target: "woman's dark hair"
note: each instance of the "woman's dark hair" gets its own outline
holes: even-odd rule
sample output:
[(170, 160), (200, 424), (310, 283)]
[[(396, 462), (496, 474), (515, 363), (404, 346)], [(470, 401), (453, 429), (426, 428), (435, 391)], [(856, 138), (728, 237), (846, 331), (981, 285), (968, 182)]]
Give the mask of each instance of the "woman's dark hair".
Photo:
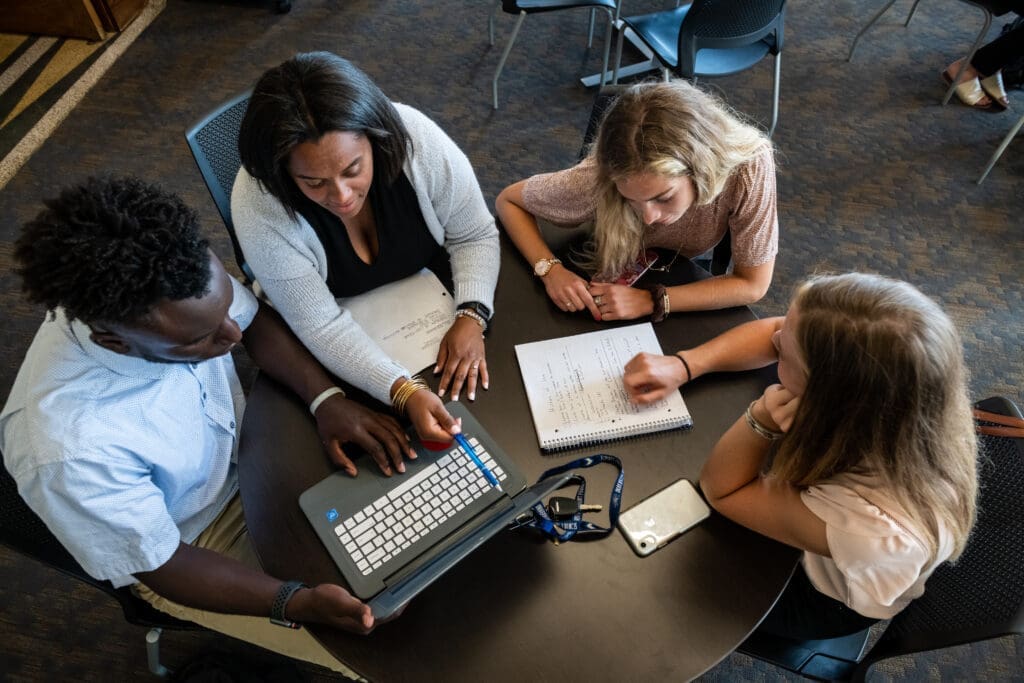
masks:
[(47, 208), (25, 226), (15, 245), (16, 270), (23, 279), (22, 288), (31, 302), (43, 304), (49, 311), (62, 306), (68, 318), (85, 322), (134, 323), (143, 320), (162, 299), (179, 300), (206, 295), (211, 277), (207, 240), (200, 235), (198, 217), (180, 198), (133, 177), (119, 178), (89, 178), (85, 183), (65, 189), (58, 198), (43, 202)]
[(239, 152), (242, 165), (260, 184), (262, 188), (277, 198), (293, 219), (304, 197), (288, 172), (288, 159), (295, 147), (305, 142), (315, 142), (328, 132), (354, 132), (366, 135), (372, 149), (374, 169), (373, 181), (390, 185), (400, 174), (411, 144), (408, 133), (394, 105), (367, 75), (347, 60), (329, 52), (300, 53), (264, 73), (255, 86), (239, 132)]

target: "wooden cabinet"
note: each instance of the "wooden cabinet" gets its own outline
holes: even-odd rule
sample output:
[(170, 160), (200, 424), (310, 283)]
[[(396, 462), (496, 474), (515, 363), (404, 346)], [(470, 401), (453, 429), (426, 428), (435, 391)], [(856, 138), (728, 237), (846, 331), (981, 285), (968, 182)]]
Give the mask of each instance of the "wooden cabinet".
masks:
[(5, 9), (0, 13), (0, 33), (37, 34), (97, 40), (105, 38), (109, 33), (123, 30), (139, 13), (148, 0), (4, 0)]
[(122, 31), (130, 24), (146, 5), (149, 0), (91, 0), (101, 18), (107, 31)]

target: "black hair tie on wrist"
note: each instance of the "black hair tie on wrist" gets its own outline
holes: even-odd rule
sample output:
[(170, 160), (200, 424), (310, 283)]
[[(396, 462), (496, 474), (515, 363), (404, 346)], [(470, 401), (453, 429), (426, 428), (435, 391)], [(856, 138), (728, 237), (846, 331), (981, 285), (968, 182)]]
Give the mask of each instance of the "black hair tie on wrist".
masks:
[(683, 365), (686, 372), (686, 376), (687, 382), (692, 381), (692, 375), (690, 367), (684, 357), (679, 353), (672, 354), (681, 361)]

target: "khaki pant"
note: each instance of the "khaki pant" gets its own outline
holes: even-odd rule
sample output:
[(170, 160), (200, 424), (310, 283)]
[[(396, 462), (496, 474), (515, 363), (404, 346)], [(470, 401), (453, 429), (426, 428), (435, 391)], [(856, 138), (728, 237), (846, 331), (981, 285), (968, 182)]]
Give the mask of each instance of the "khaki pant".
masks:
[[(269, 618), (215, 613), (183, 606), (159, 596), (143, 584), (139, 583), (133, 586), (137, 594), (159, 610), (180, 619), (193, 622), (212, 630), (256, 645), (291, 658), (317, 664), (357, 680), (364, 680), (324, 648), (305, 628), (295, 630), (271, 624)], [(261, 569), (245, 525), (240, 496), (236, 495), (218, 517), (199, 537), (192, 545), (233, 558), (252, 568)]]

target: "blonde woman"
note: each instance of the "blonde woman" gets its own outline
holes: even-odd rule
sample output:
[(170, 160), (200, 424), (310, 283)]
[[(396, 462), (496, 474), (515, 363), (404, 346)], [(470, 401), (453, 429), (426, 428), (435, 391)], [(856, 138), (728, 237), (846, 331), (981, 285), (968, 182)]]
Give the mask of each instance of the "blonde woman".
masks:
[(750, 369), (778, 362), (779, 383), (770, 387), (739, 418), (715, 446), (701, 473), (701, 486), (710, 504), (725, 516), (767, 536), (804, 550), (801, 567), (760, 628), (800, 639), (834, 637), (859, 631), (877, 620), (891, 618), (925, 590), (925, 581), (940, 563), (959, 557), (975, 519), (976, 447), (960, 339), (950, 319), (934, 302), (907, 283), (862, 273), (813, 278), (798, 289), (786, 317), (749, 322), (695, 348), (669, 356), (639, 355), (627, 364), (624, 381), (631, 398), (639, 404), (655, 401), (689, 380), (711, 372)]
[[(670, 312), (713, 309), (753, 303), (763, 297), (771, 283), (778, 240), (775, 170), (771, 143), (761, 131), (739, 120), (716, 98), (683, 81), (638, 84), (623, 92), (609, 108), (602, 120), (592, 152), (577, 166), (561, 171), (537, 175), (505, 188), (495, 201), (498, 215), (509, 236), (543, 282), (549, 297), (562, 311), (589, 311), (595, 320), (635, 319), (649, 314), (658, 321)], [(732, 236), (733, 272), (659, 292), (615, 283), (649, 248), (664, 249), (659, 267), (668, 268), (679, 258), (693, 258), (713, 248), (727, 232)], [(571, 272), (555, 256), (538, 229), (538, 217), (560, 226), (576, 226), (593, 220), (593, 236), (581, 266), (592, 276), (589, 281)]]

